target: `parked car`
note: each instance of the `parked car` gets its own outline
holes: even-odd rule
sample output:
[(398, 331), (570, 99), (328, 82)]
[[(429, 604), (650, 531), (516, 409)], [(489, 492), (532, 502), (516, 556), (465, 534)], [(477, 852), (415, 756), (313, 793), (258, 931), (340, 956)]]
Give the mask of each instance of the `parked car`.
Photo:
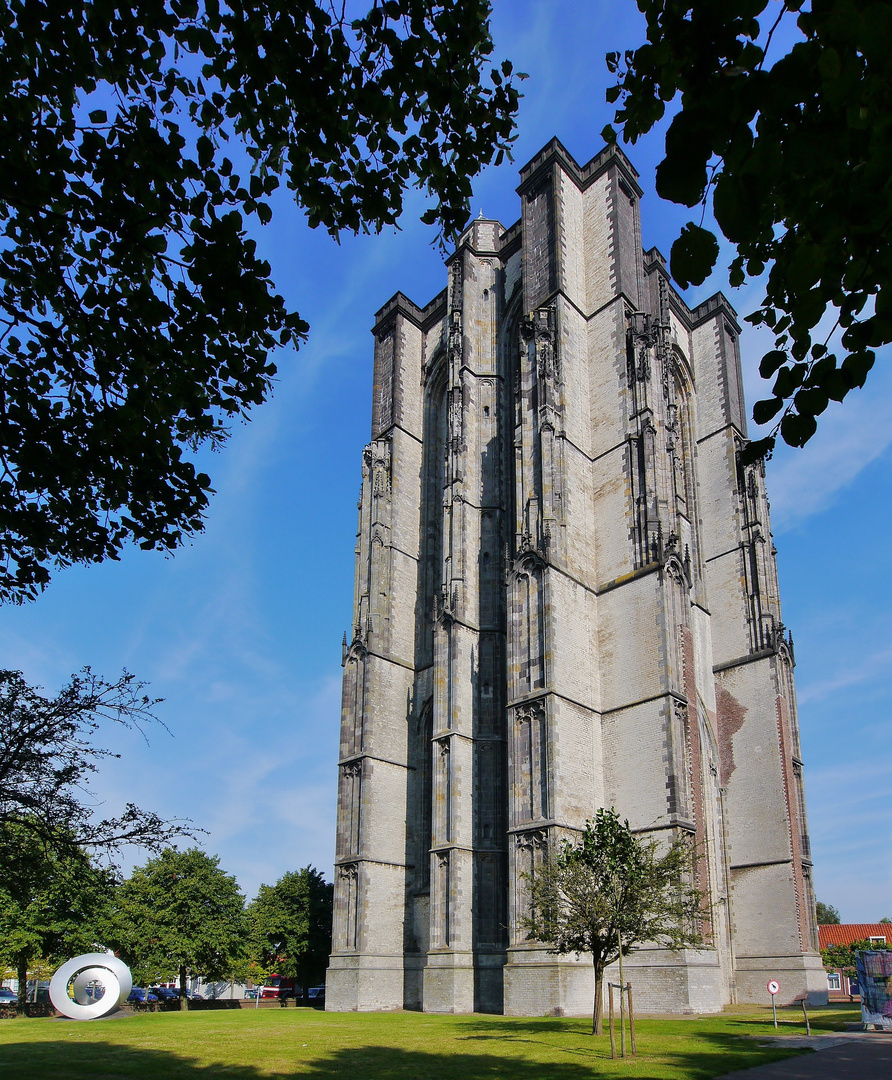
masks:
[(17, 993), (6, 987), (0, 987), (0, 1007), (16, 1004), (18, 999)]
[(27, 1000), (30, 1002), (45, 1003), (49, 1003), (49, 988), (50, 984), (49, 980), (36, 980), (30, 979), (27, 984)]
[(325, 1003), (325, 986), (312, 987), (307, 990), (307, 1004), (314, 1007), (324, 1007)]
[(265, 999), (278, 999), (282, 1001), (300, 994), (296, 979), (292, 977), (286, 977), (273, 973), (268, 976), (260, 990), (260, 998)]
[[(162, 1000), (179, 1000), (180, 992), (178, 987), (160, 986), (156, 986), (149, 988)], [(188, 988), (184, 991), (186, 999), (195, 1000), (204, 1000), (203, 995)]]
[(139, 1003), (144, 1004), (158, 1001), (158, 997), (153, 993), (137, 986), (133, 986), (127, 1000), (128, 1003)]

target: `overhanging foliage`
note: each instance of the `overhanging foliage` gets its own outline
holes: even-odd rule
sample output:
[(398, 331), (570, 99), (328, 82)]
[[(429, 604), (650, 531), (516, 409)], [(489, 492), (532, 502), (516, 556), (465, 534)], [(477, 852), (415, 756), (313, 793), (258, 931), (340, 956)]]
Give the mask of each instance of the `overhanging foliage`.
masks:
[(267, 399), (276, 373), (274, 350), (300, 341), (309, 327), (277, 292), (248, 228), (271, 220), (270, 194), (284, 181), (314, 227), (369, 231), (397, 222), (407, 186), (427, 190), (433, 204), (423, 217), (449, 236), (466, 221), (472, 174), (509, 149), (518, 97), (509, 62), (491, 68), (488, 0), (374, 0), (370, 8), (316, 0), (137, 0), (123, 5), (106, 0), (10, 0), (0, 7), (0, 578), (0, 601), (32, 598), (50, 579), (51, 567), (118, 557), (128, 540), (146, 549), (174, 549), (202, 526), (212, 484), (192, 459), (198, 445), (223, 443), (230, 423)]
[[(748, 461), (772, 451), (778, 435), (791, 446), (802, 446), (812, 436), (830, 400), (841, 401), (853, 389), (864, 385), (877, 348), (892, 341), (892, 250), (889, 243), (892, 200), (892, 4), (888, 0), (636, 0), (647, 19), (647, 43), (632, 52), (608, 54), (608, 67), (619, 77), (607, 100), (619, 102), (614, 121), (632, 144), (664, 116), (667, 104), (680, 95), (680, 108), (670, 124), (656, 182), (659, 195), (686, 206), (712, 208), (717, 225), (736, 250), (729, 273), (732, 286), (768, 271), (765, 298), (747, 321), (771, 329), (776, 342), (761, 360), (760, 373), (773, 381), (771, 395), (755, 404), (752, 415), (759, 425), (775, 421), (770, 434), (746, 448)], [(681, 286), (701, 283), (714, 268), (720, 249), (702, 220), (688, 223), (672, 247), (671, 271)], [(792, 36), (793, 44), (784, 52), (777, 41)], [(604, 137), (616, 138), (610, 126)]]

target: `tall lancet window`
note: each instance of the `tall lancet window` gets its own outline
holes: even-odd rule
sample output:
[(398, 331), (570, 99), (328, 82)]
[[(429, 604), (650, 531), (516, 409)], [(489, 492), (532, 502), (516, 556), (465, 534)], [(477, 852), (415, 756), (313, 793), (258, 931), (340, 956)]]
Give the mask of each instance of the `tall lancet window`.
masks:
[(677, 536), (679, 558), (686, 564), (692, 579), (699, 577), (699, 557), (697, 531), (696, 486), (696, 439), (694, 429), (690, 375), (687, 363), (679, 352), (675, 351), (671, 359), (672, 400), (668, 407), (667, 428), (667, 447), (671, 459), (675, 517), (674, 531)]
[(426, 390), (424, 425), (424, 441), (422, 467), (422, 518), (421, 557), (419, 565), (419, 601), (416, 614), (418, 630), (416, 663), (420, 669), (433, 663), (433, 614), (436, 600), (444, 583), (443, 552), (443, 502), (446, 472), (446, 440), (447, 412), (445, 396), (445, 355), (441, 353), (440, 358), (434, 361)]
[(362, 648), (353, 648), (346, 656), (344, 667), (344, 678), (342, 692), (342, 713), (341, 758), (347, 757), (362, 752), (362, 735), (364, 708), (365, 674), (365, 654)]
[(545, 605), (542, 569), (536, 560), (531, 558), (526, 560), (515, 570), (510, 614), (512, 646), (511, 652), (516, 681), (513, 696), (518, 696), (545, 687), (544, 629)]
[(339, 859), (356, 857), (360, 851), (362, 787), (362, 759), (342, 764), (339, 791), (339, 804), (337, 846), (337, 855)]
[(432, 726), (433, 714), (432, 703), (430, 699), (424, 706), (418, 719), (417, 738), (418, 832), (416, 843), (416, 882), (420, 890), (427, 890), (430, 886), (430, 851), (432, 843), (433, 757), (436, 748), (432, 744)]
[(667, 383), (671, 383), (671, 387), (663, 385), (668, 398), (667, 413), (667, 448), (672, 460), (672, 488), (678, 513), (688, 514), (689, 481), (688, 476), (688, 454), (690, 450), (690, 433), (689, 400), (687, 389), (687, 381), (682, 373), (682, 361), (679, 355), (672, 355), (667, 362), (670, 369), (666, 377)]

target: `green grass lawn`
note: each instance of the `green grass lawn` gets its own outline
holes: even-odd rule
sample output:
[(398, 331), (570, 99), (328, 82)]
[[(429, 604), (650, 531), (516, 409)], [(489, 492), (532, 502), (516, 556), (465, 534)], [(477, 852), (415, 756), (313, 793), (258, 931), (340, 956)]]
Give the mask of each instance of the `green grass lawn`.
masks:
[[(587, 1020), (576, 1018), (509, 1018), (479, 1015), (450, 1017), (411, 1013), (341, 1014), (302, 1009), (140, 1014), (112, 1020), (80, 1021), (17, 1018), (0, 1022), (0, 1075), (38, 1080), (258, 1080), (269, 1077), (349, 1078), (353, 1080), (472, 1080), (499, 1076), (521, 1080), (590, 1080), (591, 1076), (650, 1078), (709, 1078), (789, 1056), (794, 1051), (759, 1044), (760, 1036), (775, 1035), (770, 1010), (749, 1007), (703, 1018), (641, 1019), (636, 1023), (638, 1058), (611, 1061), (608, 1036), (592, 1038)], [(834, 1006), (810, 1012), (813, 1033), (838, 1030), (861, 1016), (857, 1007)], [(780, 1033), (804, 1034), (801, 1010), (779, 1010)]]

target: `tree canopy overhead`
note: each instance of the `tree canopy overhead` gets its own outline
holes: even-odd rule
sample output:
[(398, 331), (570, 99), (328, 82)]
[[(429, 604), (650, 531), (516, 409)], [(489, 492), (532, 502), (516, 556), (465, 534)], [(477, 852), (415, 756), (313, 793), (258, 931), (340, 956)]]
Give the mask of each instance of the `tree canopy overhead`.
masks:
[(647, 19), (647, 43), (636, 50), (608, 54), (608, 67), (619, 77), (607, 100), (619, 102), (614, 121), (632, 144), (663, 117), (668, 103), (680, 95), (680, 107), (666, 132), (665, 157), (657, 168), (656, 185), (660, 196), (689, 207), (702, 206), (700, 221), (689, 221), (672, 247), (670, 270), (681, 287), (702, 282), (714, 267), (720, 250), (715, 235), (701, 223), (710, 203), (717, 226), (736, 250), (729, 273), (733, 286), (768, 271), (765, 298), (747, 321), (770, 328), (776, 341), (759, 366), (763, 377), (774, 380), (770, 396), (753, 406), (756, 423), (775, 422), (769, 435), (749, 445), (749, 460), (771, 452), (778, 436), (792, 446), (803, 446), (830, 400), (841, 401), (851, 389), (863, 386), (879, 346), (892, 342), (892, 180), (892, 1), (878, 0), (636, 0)]
[(303, 337), (309, 327), (278, 293), (247, 229), (272, 218), (269, 197), (283, 181), (315, 227), (369, 231), (397, 222), (409, 185), (427, 190), (433, 204), (423, 217), (449, 237), (467, 218), (472, 175), (510, 148), (518, 95), (509, 61), (490, 66), (489, 0), (372, 0), (362, 5), (313, 0), (141, 0), (122, 5), (105, 0), (11, 0), (0, 7), (0, 533), (0, 601), (31, 598), (47, 583), (53, 566), (115, 558), (130, 539), (146, 549), (172, 549), (201, 527), (212, 484), (190, 456), (200, 444), (220, 445), (230, 423), (267, 399), (277, 369), (270, 353)]

